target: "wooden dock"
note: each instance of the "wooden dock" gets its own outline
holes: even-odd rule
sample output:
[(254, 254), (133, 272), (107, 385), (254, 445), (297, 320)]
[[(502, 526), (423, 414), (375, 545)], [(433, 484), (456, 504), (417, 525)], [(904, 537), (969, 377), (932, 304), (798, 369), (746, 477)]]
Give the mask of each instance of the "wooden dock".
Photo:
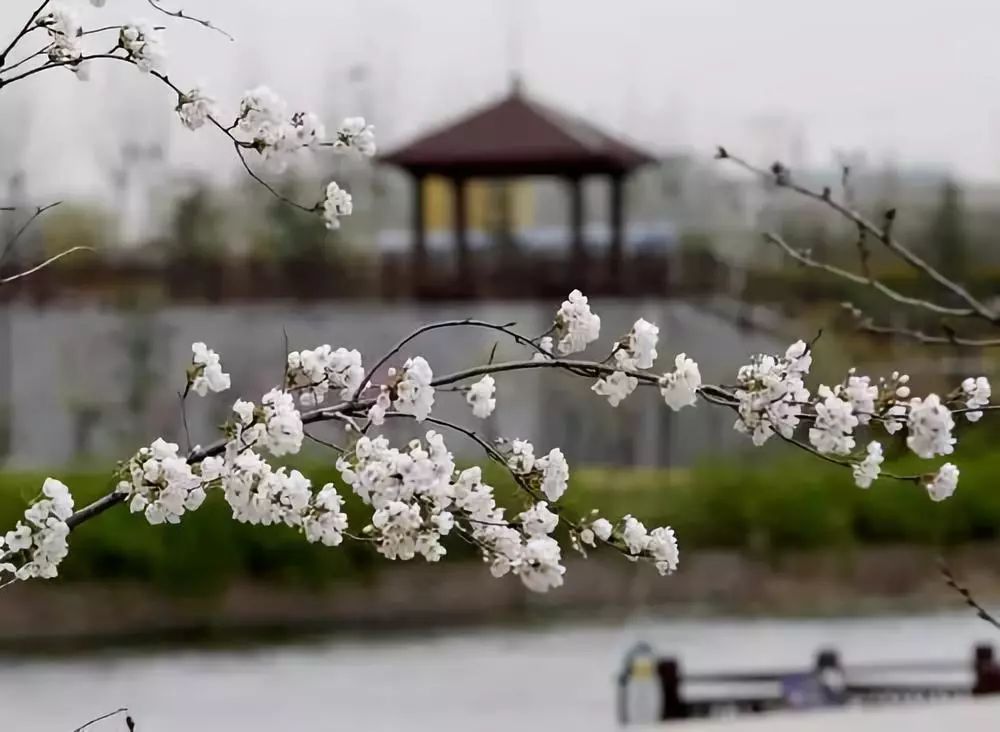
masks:
[(618, 679), (618, 720), (621, 724), (648, 723), (655, 721), (755, 714), (784, 710), (900, 704), (955, 698), (1000, 694), (1000, 669), (992, 645), (977, 645), (969, 662), (943, 662), (939, 661), (843, 665), (837, 651), (830, 649), (820, 650), (811, 668), (705, 673), (685, 673), (678, 658), (656, 656), (648, 645), (641, 644), (629, 651)]

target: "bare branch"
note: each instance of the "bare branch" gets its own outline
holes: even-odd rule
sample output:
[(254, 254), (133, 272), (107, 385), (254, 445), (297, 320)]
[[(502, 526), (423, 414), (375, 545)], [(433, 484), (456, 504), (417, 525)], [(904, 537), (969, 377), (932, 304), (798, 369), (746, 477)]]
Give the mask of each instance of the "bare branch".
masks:
[(29, 17), (25, 24), (19, 32), (9, 43), (7, 47), (0, 53), (0, 69), (2, 69), (7, 57), (20, 40), (32, 30), (36, 19), (48, 4), (49, 0), (43, 0), (34, 12)]
[(230, 132), (225, 133), (232, 138), (234, 143), (234, 147), (242, 165), (249, 176), (268, 191), (272, 195), (280, 201), (300, 210), (309, 213), (315, 213), (319, 208), (319, 204), (310, 208), (296, 202), (288, 198), (279, 192), (271, 185), (254, 172), (247, 162), (243, 153), (244, 144), (231, 136)]
[[(842, 467), (853, 468), (854, 463), (846, 458), (839, 458), (819, 451), (810, 445), (793, 438), (786, 437), (779, 432), (775, 431), (775, 434), (784, 441), (825, 461)], [(884, 471), (880, 471), (879, 476), (905, 482), (914, 483), (919, 483), (923, 477), (922, 475), (900, 475)]]
[(79, 732), (96, 723), (120, 714), (126, 714), (126, 726), (130, 732), (136, 727), (127, 707), (123, 707), (110, 712), (106, 713), (91, 720), (76, 728), (73, 732)]
[(43, 269), (66, 256), (79, 251), (94, 251), (91, 247), (85, 246), (75, 246), (71, 248), (53, 256), (32, 268), (23, 272), (4, 278), (0, 279), (0, 284), (6, 284), (35, 273)]
[(729, 160), (763, 180), (779, 187), (786, 188), (805, 197), (820, 202), (880, 241), (895, 255), (948, 291), (955, 295), (969, 306), (968, 318), (974, 316), (995, 324), (1000, 322), (1000, 315), (975, 297), (963, 286), (944, 275), (891, 235), (891, 226), (881, 227), (848, 205), (839, 202), (830, 195), (828, 189), (818, 192), (795, 182), (787, 168), (778, 163), (767, 171), (725, 151), (725, 155), (716, 156)]
[(809, 255), (792, 247), (779, 235), (772, 232), (764, 233), (765, 239), (769, 242), (777, 245), (791, 258), (803, 265), (823, 271), (856, 284), (870, 286), (887, 297), (902, 304), (927, 310), (936, 314), (958, 317), (968, 317), (974, 314), (974, 310), (967, 308), (957, 308), (941, 305), (928, 300), (907, 296), (868, 275), (861, 275), (814, 259)]
[(966, 604), (976, 612), (977, 617), (989, 623), (996, 628), (1000, 629), (1000, 622), (980, 604), (975, 599), (969, 590), (958, 582), (954, 575), (947, 564), (943, 556), (939, 556), (938, 560), (939, 568), (943, 578), (947, 585), (961, 595)]
[[(6, 244), (0, 256), (0, 266), (4, 263), (9, 255), (13, 250), (18, 240), (37, 218), (45, 212), (61, 204), (61, 200), (44, 206), (37, 207), (32, 215), (20, 228)], [(6, 209), (10, 211), (15, 209)]]
[(921, 330), (876, 324), (871, 316), (866, 316), (859, 310), (852, 305), (844, 305), (852, 311), (857, 320), (857, 327), (860, 331), (873, 334), (896, 336), (912, 340), (927, 345), (945, 345), (975, 348), (987, 348), (1000, 347), (1000, 338), (970, 338), (957, 335), (951, 328), (945, 328), (947, 335), (939, 336), (931, 335)]
[(316, 443), (329, 448), (340, 454), (347, 452), (344, 448), (334, 443), (319, 438), (304, 429), (303, 432), (304, 436)]
[(194, 17), (187, 14), (182, 10), (170, 11), (158, 4), (158, 0), (147, 0), (148, 4), (157, 11), (168, 16), (196, 23), (204, 27), (215, 31), (225, 36), (231, 41), (235, 40), (232, 35), (207, 20)]
[(2, 69), (3, 72), (9, 72), (36, 58), (46, 55), (49, 48), (47, 45), (46, 47), (42, 48), (14, 63)]

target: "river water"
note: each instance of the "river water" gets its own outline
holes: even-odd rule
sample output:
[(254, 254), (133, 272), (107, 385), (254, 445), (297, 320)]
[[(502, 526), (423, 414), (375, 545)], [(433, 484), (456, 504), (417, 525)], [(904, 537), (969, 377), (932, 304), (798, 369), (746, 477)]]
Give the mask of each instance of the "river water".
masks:
[[(817, 648), (837, 647), (845, 664), (915, 660), (968, 661), (976, 642), (999, 640), (990, 627), (967, 614), (955, 615), (817, 620), (676, 620), (652, 618), (613, 625), (551, 625), (542, 627), (348, 639), (340, 638), (248, 650), (205, 652), (183, 650), (146, 653), (104, 653), (68, 659), (0, 659), (0, 731), (70, 730), (103, 712), (128, 705), (141, 732), (222, 731), (260, 732), (287, 731), (445, 732), (615, 729), (613, 680), (625, 651), (636, 641), (649, 641), (660, 653), (678, 656), (686, 670), (697, 671), (808, 667)], [(945, 723), (961, 724), (962, 732), (1000, 729), (1000, 704), (942, 702), (931, 706), (901, 708), (893, 723), (883, 713), (835, 712), (749, 722), (748, 729), (829, 730), (939, 729)], [(88, 730), (125, 730), (120, 719), (95, 725)], [(694, 730), (706, 725), (685, 723), (681, 729)]]

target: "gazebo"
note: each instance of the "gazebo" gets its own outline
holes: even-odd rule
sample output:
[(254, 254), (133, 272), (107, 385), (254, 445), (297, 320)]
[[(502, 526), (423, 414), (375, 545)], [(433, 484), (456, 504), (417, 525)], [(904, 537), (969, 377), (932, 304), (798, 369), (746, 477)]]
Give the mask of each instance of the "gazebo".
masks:
[(626, 177), (639, 166), (655, 161), (653, 156), (598, 129), (588, 123), (527, 96), (516, 79), (509, 94), (504, 98), (424, 135), (380, 158), (407, 171), (414, 179), (412, 213), (413, 255), (415, 268), (422, 272), (427, 254), (424, 214), (424, 181), (429, 176), (440, 176), (450, 181), (453, 194), (453, 220), (455, 247), (460, 278), (468, 276), (471, 271), (467, 231), (466, 181), (477, 178), (502, 179), (530, 176), (551, 176), (566, 180), (570, 203), (570, 249), (575, 262), (583, 263), (587, 256), (584, 238), (585, 215), (582, 182), (586, 176), (607, 176), (610, 182), (610, 245), (607, 253), (608, 275), (615, 278), (620, 270), (623, 254)]

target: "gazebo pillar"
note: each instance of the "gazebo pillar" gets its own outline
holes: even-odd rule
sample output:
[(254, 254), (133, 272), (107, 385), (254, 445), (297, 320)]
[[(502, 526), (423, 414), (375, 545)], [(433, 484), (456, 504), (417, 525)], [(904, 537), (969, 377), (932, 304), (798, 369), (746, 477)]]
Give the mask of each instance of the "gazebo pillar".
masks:
[(459, 275), (465, 283), (471, 272), (471, 265), (467, 234), (467, 208), (465, 178), (455, 176), (452, 180), (453, 198), (453, 215), (454, 235)]
[(426, 244), (426, 231), (424, 213), (424, 183), (425, 179), (422, 174), (415, 174), (413, 181), (413, 193), (411, 219), (412, 235), (412, 256), (414, 269), (418, 276), (424, 273), (427, 255)]
[(621, 275), (624, 250), (624, 175), (616, 173), (611, 176), (610, 183), (610, 244), (608, 252), (608, 268), (612, 286), (618, 286)]
[(584, 223), (585, 219), (582, 182), (581, 177), (575, 176), (568, 180), (570, 199), (570, 245), (573, 261), (582, 263), (586, 260), (587, 252), (584, 236)]
[(496, 198), (499, 210), (497, 231), (501, 256), (509, 261), (516, 255), (517, 246), (514, 235), (513, 214), (513, 189), (510, 179), (504, 178), (499, 181), (496, 190), (499, 194)]

